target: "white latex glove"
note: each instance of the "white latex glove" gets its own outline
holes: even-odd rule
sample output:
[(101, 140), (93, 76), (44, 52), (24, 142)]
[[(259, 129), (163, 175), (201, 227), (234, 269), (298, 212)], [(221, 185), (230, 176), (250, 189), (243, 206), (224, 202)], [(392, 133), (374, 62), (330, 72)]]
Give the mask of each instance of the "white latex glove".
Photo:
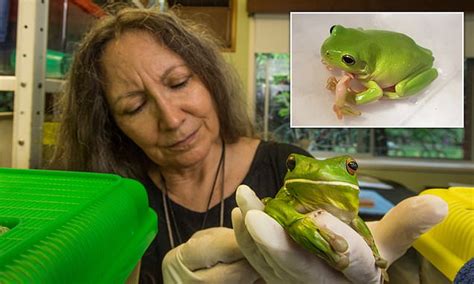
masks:
[[(232, 217), (235, 234), (239, 245), (243, 253), (252, 265), (268, 283), (349, 283), (349, 281), (356, 283), (378, 283), (380, 279), (380, 270), (375, 267), (373, 255), (370, 249), (365, 242), (355, 231), (335, 217), (322, 210), (315, 218), (316, 222), (329, 228), (346, 239), (349, 245), (349, 251), (350, 265), (341, 273), (335, 270), (318, 257), (313, 255), (302, 248), (292, 240), (275, 220), (263, 212), (263, 204), (248, 186), (240, 186), (237, 190), (236, 196), (239, 207), (233, 210)], [(447, 211), (446, 203), (439, 198), (422, 196), (408, 199), (390, 211), (382, 221), (371, 224), (376, 232), (374, 236), (382, 257), (391, 263), (405, 252), (419, 235), (443, 219)], [(404, 221), (400, 219), (413, 214), (418, 214), (419, 218), (408, 218)]]
[(202, 230), (197, 232), (185, 243), (171, 250), (166, 254), (162, 264), (162, 270), (164, 283), (253, 283), (260, 279), (259, 275), (249, 264), (242, 254), (237, 244), (233, 230), (228, 228), (218, 227)]
[(434, 195), (425, 194), (408, 198), (402, 201), (386, 213), (384, 217), (379, 221), (367, 222), (367, 224), (372, 233), (377, 246), (381, 255), (390, 265), (407, 251), (418, 237), (443, 220), (448, 212), (448, 204), (441, 198)]

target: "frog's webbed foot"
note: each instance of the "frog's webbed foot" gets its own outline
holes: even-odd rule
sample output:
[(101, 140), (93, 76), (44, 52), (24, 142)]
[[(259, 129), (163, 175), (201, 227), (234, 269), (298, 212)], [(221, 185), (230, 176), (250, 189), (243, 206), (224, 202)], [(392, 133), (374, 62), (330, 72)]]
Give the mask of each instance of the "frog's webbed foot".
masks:
[(388, 275), (385, 270), (387, 268), (388, 264), (386, 260), (382, 258), (380, 254), (373, 238), (372, 234), (364, 221), (358, 216), (354, 218), (350, 224), (352, 228), (360, 234), (371, 249), (375, 260), (375, 265), (381, 269), (383, 274), (386, 281), (388, 281)]
[(325, 260), (328, 264), (337, 269), (343, 271), (349, 264), (349, 256), (347, 255), (348, 249), (348, 243), (343, 237), (336, 234), (327, 228), (319, 226), (313, 221), (314, 215), (320, 214), (322, 211), (316, 211), (307, 214), (302, 218), (296, 221), (288, 227), (288, 232), (295, 241), (310, 251)]
[(335, 104), (333, 107), (333, 111), (335, 112), (338, 119), (342, 119), (344, 115), (356, 116), (360, 116), (361, 114), (362, 113), (358, 110), (346, 104), (342, 105), (344, 106), (339, 106)]
[(336, 234), (326, 227), (318, 224), (315, 218), (324, 211), (320, 210), (305, 214), (299, 213), (284, 197), (286, 195), (282, 194), (282, 198), (271, 198), (264, 201), (265, 205), (264, 211), (276, 220), (279, 224), (283, 226), (292, 239), (304, 248), (314, 254), (320, 257), (324, 260), (331, 266), (339, 270), (344, 270), (349, 264), (349, 251), (347, 241), (341, 236)]
[(328, 78), (327, 81), (326, 89), (331, 90), (329, 91), (335, 92), (338, 81), (335, 76), (332, 76)]
[(330, 78), (328, 81), (328, 85), (335, 84), (335, 102), (333, 106), (333, 109), (336, 114), (338, 119), (342, 119), (344, 115), (350, 115), (354, 116), (361, 115), (361, 112), (355, 109), (349, 105), (351, 102), (355, 102), (355, 93), (351, 90), (350, 84), (354, 77), (351, 73), (346, 73), (339, 81)]

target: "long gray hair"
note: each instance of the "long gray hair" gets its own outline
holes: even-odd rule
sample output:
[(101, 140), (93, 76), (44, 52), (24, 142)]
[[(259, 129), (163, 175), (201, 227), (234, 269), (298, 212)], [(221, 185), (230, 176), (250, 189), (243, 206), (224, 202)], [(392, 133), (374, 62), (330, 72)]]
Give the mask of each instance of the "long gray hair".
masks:
[(51, 167), (71, 170), (115, 173), (126, 177), (143, 178), (151, 162), (141, 149), (124, 134), (115, 123), (105, 97), (104, 81), (101, 60), (105, 46), (112, 40), (117, 38), (124, 32), (137, 29), (149, 32), (159, 41), (183, 58), (187, 65), (202, 81), (212, 96), (220, 124), (220, 134), (226, 143), (234, 143), (241, 137), (255, 137), (255, 130), (247, 114), (240, 82), (234, 70), (223, 58), (215, 41), (205, 32), (169, 12), (164, 13), (153, 9), (124, 8), (113, 15), (102, 17), (91, 30), (86, 34), (74, 55), (73, 62), (69, 71), (63, 99), (61, 103), (61, 120), (56, 149)]

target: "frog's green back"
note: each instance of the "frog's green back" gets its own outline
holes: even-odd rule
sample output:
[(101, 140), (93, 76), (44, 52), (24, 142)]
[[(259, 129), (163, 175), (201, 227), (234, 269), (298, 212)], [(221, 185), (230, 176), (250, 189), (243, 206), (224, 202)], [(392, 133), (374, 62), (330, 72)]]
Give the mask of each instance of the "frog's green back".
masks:
[(426, 69), (433, 66), (434, 59), (432, 51), (419, 45), (410, 37), (402, 33), (378, 30), (367, 30), (366, 33), (373, 46), (378, 46), (375, 60), (376, 64), (373, 73), (384, 73), (385, 70), (390, 69), (391, 77), (395, 74), (400, 74), (401, 77), (396, 78), (396, 82), (402, 80), (405, 73), (414, 73), (418, 70)]
[[(337, 67), (351, 73), (367, 77), (367, 80), (377, 80), (384, 87), (393, 85), (404, 79), (407, 75), (431, 68), (434, 60), (431, 50), (420, 46), (411, 38), (405, 34), (391, 31), (377, 30), (368, 30), (348, 28), (338, 25), (331, 29), (332, 32), (323, 44), (321, 48), (321, 55), (325, 58), (326, 54), (332, 53), (334, 58), (328, 60)], [(345, 66), (337, 56), (348, 54), (354, 57), (357, 62), (352, 66)]]

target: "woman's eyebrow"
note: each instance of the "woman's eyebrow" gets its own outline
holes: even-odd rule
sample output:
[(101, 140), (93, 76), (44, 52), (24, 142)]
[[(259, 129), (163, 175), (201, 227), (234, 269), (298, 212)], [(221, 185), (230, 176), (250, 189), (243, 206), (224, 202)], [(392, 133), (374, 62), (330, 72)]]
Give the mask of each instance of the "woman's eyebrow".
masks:
[(182, 67), (187, 67), (187, 65), (185, 64), (179, 64), (171, 66), (167, 69), (166, 69), (160, 77), (161, 80), (163, 80), (175, 69)]
[[(160, 77), (160, 81), (161, 79), (162, 81), (174, 70), (181, 67), (187, 67), (187, 65), (185, 64), (178, 64), (176, 65), (170, 66), (170, 67), (166, 69)], [(115, 105), (121, 100), (128, 97), (136, 95), (141, 92), (139, 91), (130, 91), (123, 94), (120, 94), (117, 98), (113, 104)]]

